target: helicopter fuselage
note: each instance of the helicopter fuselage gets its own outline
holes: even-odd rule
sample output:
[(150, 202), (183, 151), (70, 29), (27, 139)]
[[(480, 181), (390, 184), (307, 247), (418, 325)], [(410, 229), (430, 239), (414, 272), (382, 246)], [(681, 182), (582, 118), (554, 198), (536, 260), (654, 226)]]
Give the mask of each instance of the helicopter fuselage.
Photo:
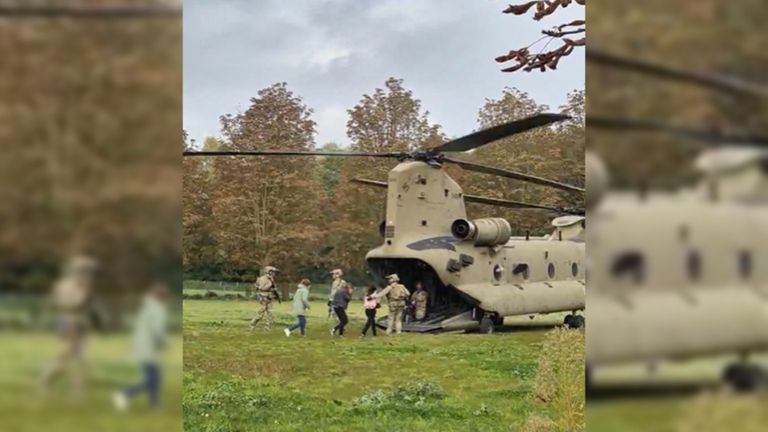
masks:
[(585, 305), (584, 243), (562, 239), (556, 236), (538, 237), (499, 237), (495, 243), (478, 245), (471, 239), (461, 239), (452, 234), (451, 227), (455, 221), (466, 219), (463, 192), (456, 182), (441, 168), (410, 160), (399, 165), (389, 173), (386, 218), (383, 225), (383, 244), (367, 253), (366, 259), (371, 276), (382, 286), (386, 275), (396, 273), (410, 290), (416, 282), (421, 282), (429, 293), (428, 317), (421, 331), (475, 327), (483, 316), (489, 316), (498, 324), (506, 316), (582, 310)]
[(590, 336), (587, 340), (587, 360), (590, 365), (613, 364), (664, 359), (682, 359), (716, 354), (739, 353), (768, 349), (768, 269), (765, 265), (768, 254), (768, 211), (762, 205), (752, 205), (704, 196), (696, 190), (670, 193), (655, 193), (644, 196), (609, 193), (599, 208), (590, 212), (591, 228), (588, 234), (591, 268), (589, 302)]

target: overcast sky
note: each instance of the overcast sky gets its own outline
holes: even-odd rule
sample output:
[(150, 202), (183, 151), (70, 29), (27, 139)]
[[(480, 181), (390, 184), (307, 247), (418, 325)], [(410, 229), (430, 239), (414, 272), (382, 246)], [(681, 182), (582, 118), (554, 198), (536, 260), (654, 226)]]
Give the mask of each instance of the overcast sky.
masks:
[(318, 145), (333, 141), (348, 146), (346, 134), (347, 110), (356, 104), (363, 94), (371, 93), (389, 77), (401, 78), (430, 113), (430, 121), (441, 124), (448, 136), (460, 136), (475, 129), (478, 110), (486, 98), (497, 98), (505, 86), (517, 87), (554, 109), (563, 104), (567, 93), (584, 87), (584, 51), (580, 49), (561, 61), (557, 71), (544, 73), (534, 72), (502, 73), (494, 57), (529, 44), (540, 37), (540, 30), (583, 17), (584, 8), (574, 5), (540, 22), (534, 21), (531, 16), (519, 17), (500, 13), (510, 1), (490, 0), (256, 0), (184, 0), (184, 126), (191, 138), (202, 141), (206, 136), (220, 136), (219, 115), (247, 110), (250, 99), (262, 88), (283, 81), (315, 111)]

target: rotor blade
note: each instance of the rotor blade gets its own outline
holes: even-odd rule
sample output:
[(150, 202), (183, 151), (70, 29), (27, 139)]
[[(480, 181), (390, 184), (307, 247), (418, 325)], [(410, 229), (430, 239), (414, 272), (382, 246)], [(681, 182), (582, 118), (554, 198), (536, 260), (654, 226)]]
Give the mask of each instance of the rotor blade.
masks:
[(664, 122), (654, 120), (587, 116), (586, 122), (588, 127), (595, 127), (609, 130), (628, 131), (640, 131), (663, 132), (684, 138), (696, 140), (714, 144), (742, 144), (759, 145), (763, 146), (768, 145), (768, 136), (750, 135), (737, 135), (725, 134), (719, 131), (675, 126)]
[(182, 16), (182, 8), (172, 6), (150, 5), (113, 5), (91, 6), (18, 6), (0, 5), (0, 18), (132, 18), (143, 17)]
[(585, 189), (580, 187), (536, 176), (499, 168), (493, 167), (471, 162), (446, 157), (442, 159), (446, 162), (453, 163), (467, 170), (500, 176), (523, 181), (530, 183), (551, 187), (571, 192), (583, 193)]
[(358, 178), (354, 178), (350, 181), (357, 183), (383, 188), (387, 188), (388, 186), (387, 182), (367, 179)]
[(768, 87), (736, 78), (689, 70), (680, 68), (622, 56), (589, 46), (586, 51), (586, 60), (605, 66), (631, 70), (656, 76), (660, 78), (685, 82), (733, 94), (764, 98), (768, 98)]
[(491, 142), (543, 126), (562, 121), (571, 117), (563, 114), (546, 113), (542, 113), (530, 117), (509, 122), (504, 124), (479, 131), (445, 143), (429, 150), (434, 153), (447, 152), (462, 152), (475, 149)]
[(465, 195), (464, 197), (466, 202), (476, 203), (511, 208), (525, 208), (546, 210), (562, 214), (582, 215), (586, 214), (584, 210), (561, 207), (549, 206), (516, 201), (471, 195)]
[(395, 152), (389, 153), (362, 153), (326, 152), (296, 151), (264, 150), (252, 150), (247, 151), (184, 151), (182, 156), (195, 157), (238, 156), (320, 156), (343, 157), (366, 157), (389, 158), (399, 158), (404, 156), (404, 154)]
[[(465, 194), (463, 197), (466, 202), (490, 205), (494, 206), (510, 208), (518, 208), (539, 209), (551, 211), (562, 214), (585, 215), (584, 210), (534, 204), (510, 200), (470, 195)], [(366, 179), (354, 178), (350, 181), (382, 188), (388, 188), (387, 182)]]

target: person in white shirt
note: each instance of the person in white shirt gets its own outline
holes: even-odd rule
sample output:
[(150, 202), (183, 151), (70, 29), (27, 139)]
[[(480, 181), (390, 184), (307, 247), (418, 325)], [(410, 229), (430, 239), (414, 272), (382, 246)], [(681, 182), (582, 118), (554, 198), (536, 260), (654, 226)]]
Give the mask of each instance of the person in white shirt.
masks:
[(155, 283), (149, 289), (144, 297), (142, 305), (135, 322), (133, 334), (133, 346), (135, 356), (142, 369), (143, 377), (141, 382), (127, 387), (114, 395), (113, 401), (117, 409), (123, 411), (127, 409), (131, 399), (145, 392), (148, 396), (150, 406), (155, 409), (158, 405), (161, 382), (160, 355), (166, 344), (167, 332), (166, 326), (167, 316), (167, 306), (170, 295), (168, 287), (162, 283)]

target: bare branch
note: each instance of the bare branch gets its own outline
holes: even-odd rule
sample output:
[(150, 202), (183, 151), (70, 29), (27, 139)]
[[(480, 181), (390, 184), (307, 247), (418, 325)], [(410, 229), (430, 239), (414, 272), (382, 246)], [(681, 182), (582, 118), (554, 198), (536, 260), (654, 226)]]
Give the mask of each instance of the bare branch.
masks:
[(537, 0), (535, 1), (530, 1), (526, 3), (517, 5), (510, 5), (502, 12), (507, 14), (522, 15), (526, 14), (533, 6), (536, 6), (536, 11), (533, 18), (538, 21), (539, 20), (554, 13), (559, 8), (564, 8), (573, 3), (584, 6), (587, 0)]
[[(543, 30), (542, 33), (545, 37), (527, 47), (510, 51), (506, 54), (495, 58), (498, 63), (513, 61), (517, 63), (501, 70), (505, 72), (515, 72), (521, 70), (527, 72), (535, 70), (543, 71), (556, 69), (561, 59), (571, 54), (575, 47), (586, 46), (586, 38), (573, 40), (565, 36), (584, 34), (586, 30), (586, 20), (574, 20), (574, 21), (557, 26), (549, 30)], [(534, 6), (536, 7), (535, 20), (540, 20), (545, 17), (551, 15), (560, 8), (564, 8), (575, 2), (577, 5), (585, 6), (586, 0), (538, 0), (516, 5), (511, 5), (502, 12), (518, 15), (523, 15), (529, 12)], [(544, 51), (554, 39), (559, 39), (563, 42), (559, 48), (548, 51)], [(538, 54), (532, 53), (532, 46), (546, 39), (547, 42)]]

